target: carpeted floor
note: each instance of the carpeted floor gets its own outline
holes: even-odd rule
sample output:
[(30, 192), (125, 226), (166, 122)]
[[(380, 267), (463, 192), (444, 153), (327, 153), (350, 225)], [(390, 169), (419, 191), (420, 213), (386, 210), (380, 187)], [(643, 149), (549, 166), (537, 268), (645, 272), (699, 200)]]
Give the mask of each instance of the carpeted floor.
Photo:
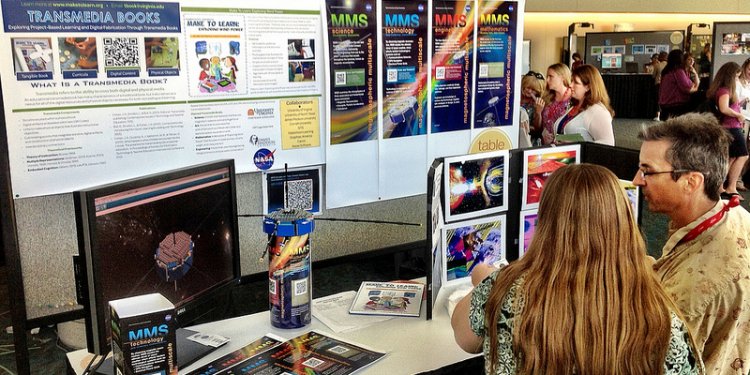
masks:
[[(405, 264), (400, 267), (395, 267), (393, 254), (373, 257), (363, 257), (355, 261), (329, 265), (315, 269), (314, 298), (348, 290), (356, 290), (362, 280), (389, 280), (399, 278), (412, 278), (424, 275), (422, 270), (412, 264)], [(66, 366), (65, 348), (59, 343), (54, 327), (44, 327), (37, 333), (29, 336), (30, 358), (32, 374), (65, 374)], [(242, 285), (235, 290), (231, 298), (232, 302), (225, 311), (227, 317), (248, 314), (267, 309), (267, 281), (261, 280)], [(666, 239), (667, 220), (665, 216), (651, 213), (644, 209), (642, 219), (642, 230), (648, 244), (649, 254), (658, 258), (661, 254), (661, 248)], [(634, 149), (638, 149), (641, 145), (635, 136), (641, 127), (652, 124), (652, 120), (615, 119), (614, 124), (616, 142), (618, 146)], [(15, 361), (12, 335), (2, 331), (0, 335), (0, 374), (15, 374)], [(0, 323), (4, 328), (11, 325), (10, 313), (8, 309), (8, 296), (5, 267), (0, 268)], [(743, 206), (750, 209), (750, 194), (745, 192)], [(408, 261), (410, 257), (401, 257)]]

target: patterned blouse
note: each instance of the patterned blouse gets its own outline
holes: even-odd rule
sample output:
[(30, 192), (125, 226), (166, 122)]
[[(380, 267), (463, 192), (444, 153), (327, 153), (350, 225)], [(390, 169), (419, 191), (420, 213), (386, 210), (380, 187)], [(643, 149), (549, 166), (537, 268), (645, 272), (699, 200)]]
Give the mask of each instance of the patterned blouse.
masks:
[(566, 99), (559, 101), (553, 101), (549, 103), (543, 108), (542, 113), (542, 121), (543, 129), (545, 129), (551, 134), (555, 134), (556, 132), (554, 125), (556, 121), (566, 113), (571, 106), (570, 95), (566, 91)]
[(750, 214), (742, 207), (732, 207), (722, 219), (690, 241), (680, 242), (690, 231), (724, 208), (724, 202), (720, 201), (710, 210), (683, 228), (671, 228), (670, 236), (664, 246), (662, 255), (655, 264), (654, 268), (665, 289), (685, 318), (697, 345), (697, 349), (701, 352), (707, 373), (725, 375), (745, 375), (750, 373), (750, 256)]
[[(515, 281), (502, 301), (498, 323), (498, 361), (495, 374), (500, 375), (516, 374), (516, 356), (512, 351), (513, 330), (516, 316), (522, 313), (525, 303), (525, 297), (519, 294), (524, 278), (522, 277)], [(686, 326), (675, 314), (671, 312), (671, 337), (664, 365), (664, 375), (681, 374), (701, 374), (700, 366), (689, 343), (689, 338)], [(496, 271), (476, 286), (472, 294), (469, 318), (473, 332), (484, 339), (483, 344), (483, 352), (485, 360), (485, 373), (489, 374), (490, 367), (489, 356), (490, 349), (489, 345), (490, 341), (485, 330), (485, 306), (494, 282), (499, 272)]]

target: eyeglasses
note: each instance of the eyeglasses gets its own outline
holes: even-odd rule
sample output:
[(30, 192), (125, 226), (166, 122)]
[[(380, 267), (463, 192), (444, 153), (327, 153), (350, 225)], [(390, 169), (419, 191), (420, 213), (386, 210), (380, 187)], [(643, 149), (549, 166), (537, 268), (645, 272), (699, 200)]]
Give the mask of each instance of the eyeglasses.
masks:
[(669, 173), (682, 173), (691, 172), (691, 170), (683, 169), (678, 169), (667, 171), (644, 171), (643, 169), (639, 169), (637, 173), (638, 173), (641, 179), (646, 180), (646, 177), (652, 175), (664, 174)]
[(544, 80), (544, 76), (538, 72), (530, 71), (525, 74), (527, 76), (532, 76), (542, 80)]

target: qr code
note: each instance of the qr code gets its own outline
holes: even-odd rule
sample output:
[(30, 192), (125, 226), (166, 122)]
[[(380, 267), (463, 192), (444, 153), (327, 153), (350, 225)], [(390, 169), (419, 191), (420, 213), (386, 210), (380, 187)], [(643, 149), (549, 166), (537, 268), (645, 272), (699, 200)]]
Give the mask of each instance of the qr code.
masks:
[(319, 359), (314, 357), (311, 358), (303, 362), (302, 364), (307, 367), (314, 368), (315, 368), (325, 363), (325, 361)]
[(387, 82), (397, 82), (398, 80), (398, 71), (395, 69), (388, 69), (387, 72)]
[(346, 347), (339, 345), (337, 345), (327, 350), (336, 354), (342, 354), (349, 351), (350, 349)]
[(479, 67), (479, 77), (482, 78), (487, 78), (489, 74), (489, 66), (486, 64), (480, 64)]
[(305, 179), (303, 180), (287, 181), (285, 184), (286, 191), (284, 195), (284, 207), (290, 209), (311, 210), (313, 207), (313, 179)]
[(275, 295), (277, 292), (277, 284), (275, 280), (273, 279), (269, 279), (269, 294)]
[(443, 80), (441, 79), (445, 79), (445, 67), (436, 67), (436, 71), (435, 73), (436, 79)]
[(335, 86), (341, 86), (346, 85), (346, 76), (347, 78), (346, 72), (335, 72)]
[(138, 38), (124, 37), (109, 38), (103, 38), (104, 53), (105, 67), (135, 67), (139, 66), (139, 43)]
[(307, 279), (300, 279), (302, 280), (293, 281), (293, 285), (294, 295), (297, 296), (304, 295), (308, 293), (308, 284)]

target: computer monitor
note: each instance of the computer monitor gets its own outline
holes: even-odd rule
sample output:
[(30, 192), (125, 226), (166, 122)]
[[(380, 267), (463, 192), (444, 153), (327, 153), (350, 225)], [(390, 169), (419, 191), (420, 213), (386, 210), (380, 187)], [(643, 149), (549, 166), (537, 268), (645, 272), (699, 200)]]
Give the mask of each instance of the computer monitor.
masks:
[(183, 326), (208, 313), (218, 305), (212, 299), (239, 281), (240, 267), (234, 162), (230, 159), (160, 173), (75, 192), (74, 196), (80, 253), (83, 257), (87, 296), (85, 303), (87, 326), (87, 344), (89, 351), (100, 354), (108, 351), (111, 342), (108, 302), (115, 299), (157, 292), (161, 293), (175, 305), (178, 325)]
[(622, 69), (622, 54), (616, 53), (603, 53), (602, 56), (601, 63), (602, 69)]

